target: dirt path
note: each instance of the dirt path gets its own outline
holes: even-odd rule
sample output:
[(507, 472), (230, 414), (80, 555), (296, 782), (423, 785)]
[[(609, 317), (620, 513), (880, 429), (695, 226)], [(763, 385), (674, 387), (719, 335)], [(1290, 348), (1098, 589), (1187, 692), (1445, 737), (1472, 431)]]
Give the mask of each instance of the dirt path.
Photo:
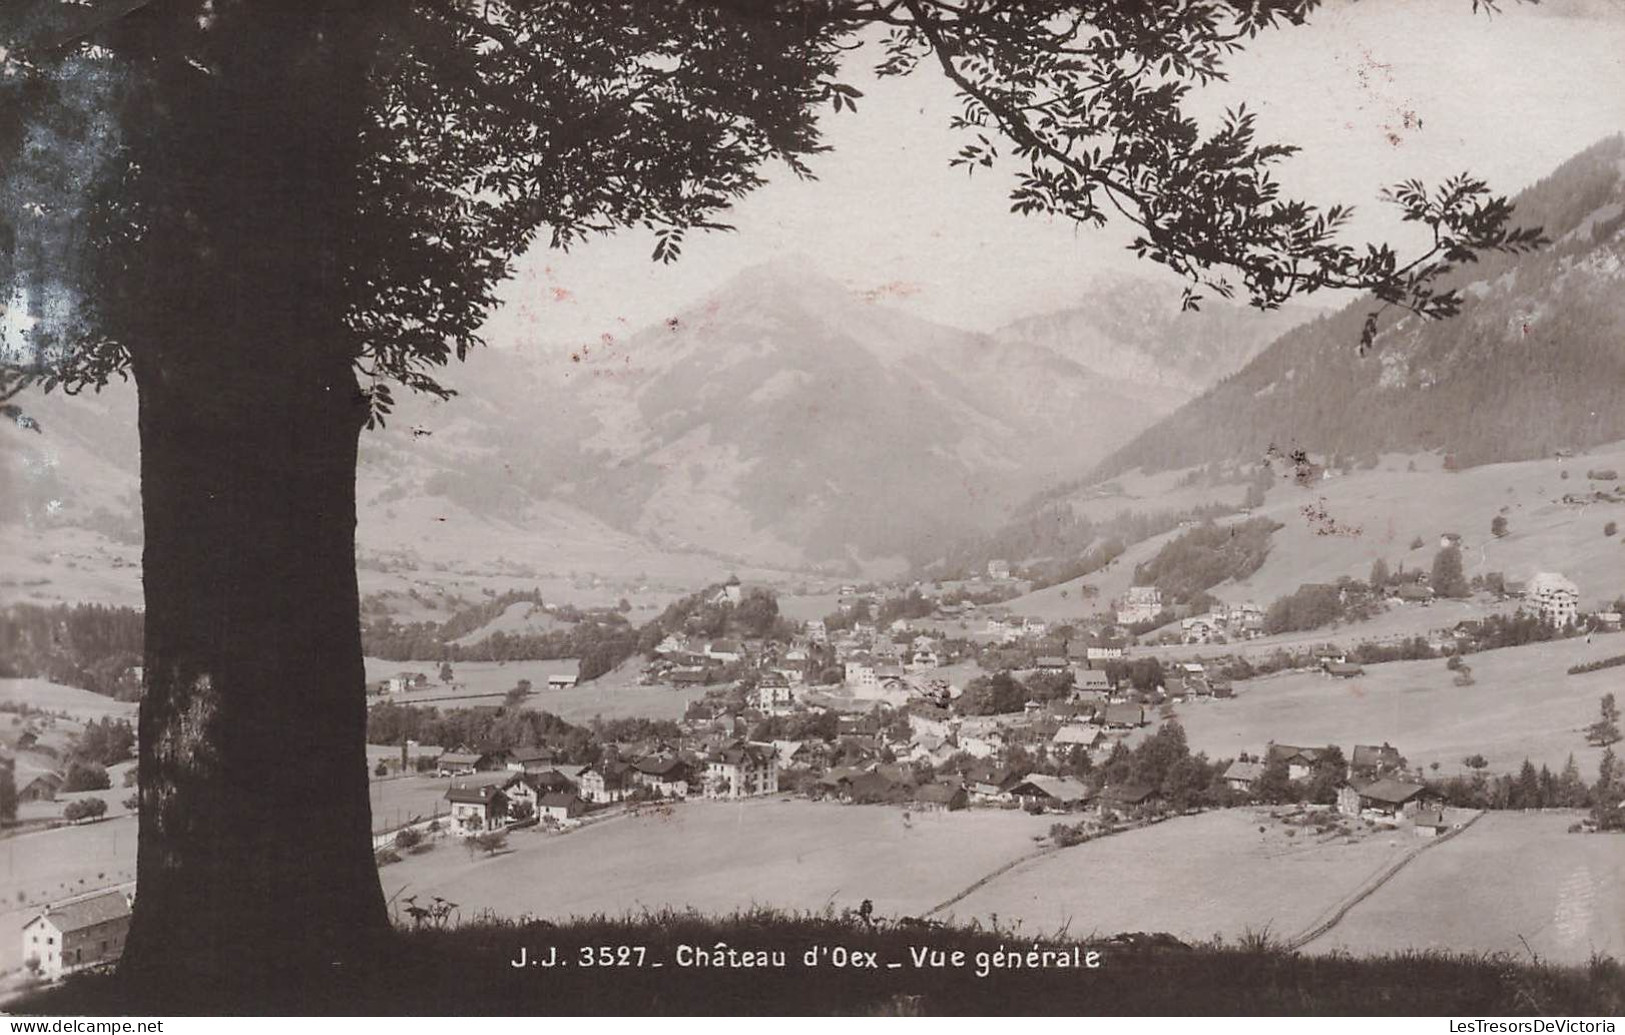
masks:
[(1472, 826), (1484, 813), (1479, 811), (1459, 826), (1421, 845), (1385, 867), (1348, 897), (1302, 932), (1285, 943), (1287, 951), (1297, 951), (1326, 934), (1345, 918), (1350, 911), (1379, 890), (1425, 851), (1452, 839)]

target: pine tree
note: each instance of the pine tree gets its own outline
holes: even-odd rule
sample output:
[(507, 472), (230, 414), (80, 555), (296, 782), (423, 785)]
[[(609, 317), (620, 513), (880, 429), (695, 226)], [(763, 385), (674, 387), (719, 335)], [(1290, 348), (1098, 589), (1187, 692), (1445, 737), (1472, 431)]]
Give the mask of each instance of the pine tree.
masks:
[(1594, 746), (1605, 747), (1621, 741), (1621, 734), (1619, 726), (1620, 714), (1613, 693), (1607, 693), (1600, 700), (1600, 717), (1598, 721), (1587, 727), (1585, 734), (1588, 743)]

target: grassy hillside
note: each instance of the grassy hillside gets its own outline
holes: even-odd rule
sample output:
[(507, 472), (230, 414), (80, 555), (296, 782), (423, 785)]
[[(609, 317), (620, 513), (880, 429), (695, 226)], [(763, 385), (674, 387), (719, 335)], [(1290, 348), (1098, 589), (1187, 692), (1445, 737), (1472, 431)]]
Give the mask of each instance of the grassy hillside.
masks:
[(1483, 753), (1493, 772), (1514, 772), (1525, 757), (1558, 771), (1572, 752), (1587, 780), (1594, 778), (1601, 750), (1586, 745), (1581, 729), (1595, 720), (1601, 695), (1620, 689), (1619, 668), (1573, 676), (1565, 675), (1568, 666), (1625, 652), (1625, 635), (1598, 636), (1592, 645), (1576, 638), (1468, 655), (1474, 684), (1458, 687), (1443, 660), (1386, 663), (1367, 668), (1364, 675), (1351, 679), (1330, 679), (1317, 673), (1288, 673), (1239, 683), (1234, 700), (1189, 701), (1176, 709), (1191, 747), (1216, 758), (1261, 752), (1268, 740), (1291, 744), (1339, 744), (1347, 755), (1353, 744), (1393, 743), (1414, 767), (1440, 762), (1440, 776), (1460, 772), (1463, 757)]

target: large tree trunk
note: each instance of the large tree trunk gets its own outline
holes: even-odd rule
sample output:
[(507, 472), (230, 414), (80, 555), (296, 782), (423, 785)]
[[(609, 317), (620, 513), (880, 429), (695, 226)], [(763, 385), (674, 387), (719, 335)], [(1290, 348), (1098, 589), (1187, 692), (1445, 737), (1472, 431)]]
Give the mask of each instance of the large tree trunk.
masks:
[(136, 913), (126, 958), (130, 970), (160, 970), (169, 980), (184, 974), (252, 974), (279, 967), (324, 967), (354, 956), (387, 921), (371, 850), (363, 675), (354, 551), (356, 449), (365, 411), (347, 365), (323, 373), (247, 377), (234, 384), (206, 384), (193, 369), (177, 381), (155, 371), (139, 377), (145, 543), (146, 673), (139, 728), (141, 802)]
[(140, 406), (146, 616), (145, 685), (139, 720), (140, 823), (136, 906), (123, 970), (164, 989), (251, 989), (282, 967), (330, 973), (388, 925), (371, 850), (365, 743), (365, 701), (354, 549), (356, 448), (367, 410), (353, 371), (355, 348), (345, 325), (357, 229), (357, 181), (376, 6), (360, 0), (279, 4), (172, 1), (143, 8), (122, 21), (133, 53), (195, 53), (206, 72), (177, 59), (137, 67), (123, 119), (145, 231), (122, 256), (109, 303), (124, 315)]

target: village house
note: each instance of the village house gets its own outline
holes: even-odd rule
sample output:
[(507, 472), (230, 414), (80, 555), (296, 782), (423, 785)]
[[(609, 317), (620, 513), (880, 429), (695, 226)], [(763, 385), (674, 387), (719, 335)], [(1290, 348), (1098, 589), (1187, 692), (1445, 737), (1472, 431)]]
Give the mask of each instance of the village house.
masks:
[(759, 674), (756, 687), (750, 696), (753, 706), (768, 714), (780, 714), (789, 710), (793, 706), (794, 696), (789, 679), (784, 673), (776, 671), (765, 671)]
[(1001, 559), (988, 560), (986, 569), (988, 577), (995, 580), (1006, 580), (1010, 578), (1010, 567), (1008, 561)]
[(664, 798), (687, 798), (690, 788), (690, 771), (688, 765), (677, 757), (646, 757), (633, 764), (633, 778), (637, 784), (654, 790)]
[(1133, 811), (1151, 807), (1161, 801), (1161, 794), (1157, 788), (1145, 785), (1123, 784), (1106, 787), (1098, 799), (1102, 810)]
[(1448, 831), (1452, 825), (1446, 818), (1442, 807), (1430, 810), (1419, 810), (1413, 815), (1412, 820), (1415, 833), (1418, 837), (1427, 838), (1437, 837)]
[(1120, 624), (1127, 626), (1150, 621), (1156, 618), (1164, 609), (1160, 590), (1156, 586), (1136, 586), (1130, 588), (1119, 602), (1115, 620)]
[(523, 773), (538, 773), (551, 769), (555, 763), (556, 754), (553, 750), (545, 747), (516, 748), (508, 757), (506, 768), (511, 771)]
[(47, 980), (56, 980), (67, 974), (99, 964), (112, 963), (120, 957), (128, 934), (133, 898), (124, 891), (110, 890), (69, 901), (45, 906), (42, 911), (24, 924), (21, 930), (24, 964)]
[(849, 689), (873, 692), (879, 690), (879, 682), (875, 667), (870, 660), (855, 658), (847, 661), (844, 667), (844, 683)]
[(33, 802), (54, 801), (64, 781), (62, 777), (54, 772), (43, 772), (24, 783), (18, 790), (18, 802)]
[(464, 836), (505, 826), (508, 816), (508, 796), (495, 782), (463, 783), (454, 782), (445, 795), (449, 804), (453, 831)]
[(942, 663), (940, 657), (933, 649), (915, 649), (911, 654), (907, 666), (910, 671), (916, 672), (940, 667)]
[(1270, 743), (1267, 748), (1265, 761), (1274, 761), (1278, 758), (1284, 759), (1288, 767), (1288, 775), (1291, 780), (1307, 779), (1313, 772), (1320, 758), (1329, 749), (1323, 748), (1300, 747)]
[(1065, 657), (1054, 655), (1044, 655), (1036, 658), (1033, 664), (1036, 670), (1046, 672), (1063, 672), (1068, 670), (1069, 664)]
[(1128, 730), (1137, 728), (1146, 724), (1144, 708), (1140, 705), (1129, 703), (1109, 704), (1097, 717), (1097, 722), (1108, 729)]
[(1560, 574), (1548, 572), (1541, 572), (1532, 577), (1526, 586), (1526, 597), (1533, 602), (1541, 618), (1554, 627), (1563, 627), (1575, 621), (1578, 616), (1578, 588), (1572, 581)]
[(1112, 684), (1106, 672), (1098, 669), (1087, 669), (1074, 672), (1074, 678), (1073, 697), (1085, 694), (1109, 694), (1112, 689)]
[(743, 658), (743, 648), (737, 641), (722, 639), (709, 642), (705, 648), (704, 655), (707, 659), (726, 664), (736, 663)]
[(706, 759), (705, 795), (710, 798), (738, 798), (775, 794), (778, 789), (778, 766), (775, 752), (750, 744), (725, 748), (714, 753)]
[(398, 694), (427, 687), (429, 683), (427, 675), (421, 672), (407, 672), (403, 671), (384, 680), (383, 692), (390, 694)]
[(633, 770), (631, 766), (617, 760), (605, 760), (593, 765), (581, 774), (578, 780), (579, 793), (583, 799), (590, 803), (601, 804), (619, 801), (633, 788)]
[(506, 764), (506, 754), (499, 752), (482, 752), (459, 749), (442, 752), (437, 759), (437, 771), (440, 776), (460, 776), (503, 768)]
[(1433, 600), (1434, 592), (1431, 587), (1412, 582), (1407, 582), (1398, 586), (1393, 595), (1403, 603), (1414, 603), (1425, 604)]
[(1103, 730), (1096, 727), (1073, 723), (1069, 723), (1059, 727), (1049, 742), (1052, 753), (1065, 753), (1076, 747), (1091, 751), (1104, 744), (1107, 738)]
[(577, 818), (586, 812), (587, 806), (575, 793), (560, 791), (554, 791), (541, 796), (536, 806), (536, 813), (540, 821), (545, 824), (563, 824)]
[(742, 603), (742, 586), (736, 576), (731, 578), (713, 594), (708, 602), (714, 606), (720, 606), (726, 604), (737, 606)]
[(1035, 806), (1051, 810), (1068, 810), (1085, 804), (1095, 795), (1088, 785), (1074, 778), (1035, 774), (1031, 774), (1011, 788), (1010, 794), (1025, 806)]
[(1085, 660), (1091, 665), (1108, 661), (1120, 660), (1125, 657), (1125, 649), (1120, 646), (1090, 646), (1085, 649)]
[(549, 690), (560, 690), (574, 688), (579, 680), (577, 674), (555, 673), (547, 677), (547, 686)]
[(935, 782), (922, 785), (914, 789), (912, 799), (914, 808), (919, 811), (959, 811), (968, 807), (968, 794), (964, 787), (956, 782)]
[(1219, 633), (1218, 626), (1211, 616), (1205, 614), (1181, 619), (1181, 639), (1184, 644), (1206, 644), (1212, 642)]
[(1242, 793), (1251, 793), (1258, 782), (1263, 777), (1265, 767), (1262, 763), (1252, 762), (1233, 761), (1220, 777), (1230, 789)]
[(1368, 784), (1347, 784), (1339, 789), (1337, 803), (1339, 812), (1350, 817), (1368, 816), (1378, 818), (1395, 819), (1416, 814), (1428, 792), (1424, 785), (1394, 778), (1384, 778)]
[(1355, 745), (1349, 763), (1349, 779), (1361, 778), (1374, 779), (1380, 776), (1399, 772), (1406, 767), (1406, 759), (1393, 747), (1385, 742), (1381, 746)]
[(1017, 769), (1005, 767), (978, 766), (968, 771), (964, 776), (970, 796), (975, 800), (987, 802), (1000, 802), (1014, 800), (1011, 792), (1025, 774)]
[(1345, 679), (1358, 677), (1364, 674), (1364, 670), (1360, 665), (1345, 661), (1324, 661), (1322, 665), (1322, 672), (1329, 678), (1336, 678)]

